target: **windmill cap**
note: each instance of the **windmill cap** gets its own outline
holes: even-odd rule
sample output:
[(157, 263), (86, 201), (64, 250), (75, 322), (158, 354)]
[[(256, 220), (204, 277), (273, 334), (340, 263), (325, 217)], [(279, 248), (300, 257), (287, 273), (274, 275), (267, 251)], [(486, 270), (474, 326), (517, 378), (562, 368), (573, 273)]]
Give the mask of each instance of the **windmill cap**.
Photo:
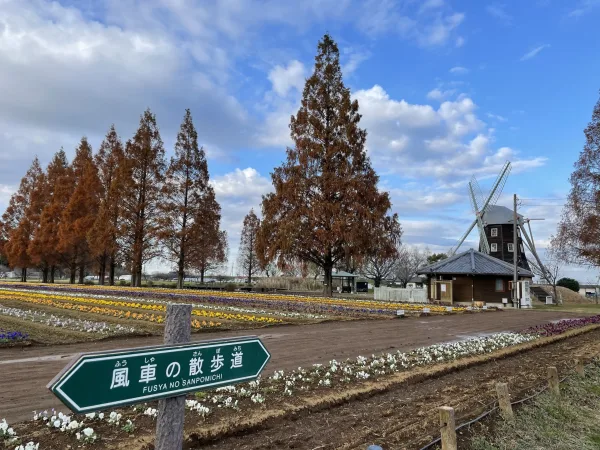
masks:
[[(505, 224), (512, 224), (513, 218), (513, 210), (503, 206), (495, 205), (489, 205), (483, 214), (482, 218), (486, 225)], [(523, 216), (518, 213), (518, 220), (521, 225), (523, 222)]]

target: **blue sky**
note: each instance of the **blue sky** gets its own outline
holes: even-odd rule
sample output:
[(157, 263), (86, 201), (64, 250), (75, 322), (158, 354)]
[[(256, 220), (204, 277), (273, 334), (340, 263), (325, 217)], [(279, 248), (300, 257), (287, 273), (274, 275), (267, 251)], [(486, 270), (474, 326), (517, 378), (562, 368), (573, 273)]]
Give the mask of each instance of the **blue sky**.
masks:
[[(318, 40), (328, 31), (340, 47), (345, 82), (360, 105), (363, 126), (368, 129), (368, 151), (381, 178), (381, 188), (389, 191), (405, 231), (404, 242), (440, 251), (448, 250), (468, 225), (472, 216), (466, 193), (466, 182), (475, 173), (485, 191), (507, 158), (514, 167), (499, 203), (509, 206), (513, 192), (524, 198), (522, 213), (547, 220), (533, 223), (537, 245), (545, 246), (553, 232), (569, 187), (568, 176), (583, 144), (583, 129), (589, 120), (600, 89), (600, 41), (594, 38), (600, 13), (600, 0), (510, 2), (433, 0), (388, 0), (220, 1), (164, 0), (0, 0), (0, 163), (0, 211), (4, 208), (34, 155), (45, 164), (62, 145), (71, 156), (81, 135), (87, 135), (95, 149), (112, 122), (125, 140), (133, 134), (140, 114), (148, 105), (155, 112), (169, 155), (185, 108), (191, 108), (201, 141), (207, 151), (212, 179), (223, 210), (223, 226), (230, 233), (231, 261), (235, 261), (242, 219), (251, 207), (259, 209), (261, 195), (271, 188), (269, 172), (284, 159), (289, 139), (288, 118), (297, 111), (304, 80), (311, 72)], [(564, 273), (591, 282), (598, 274), (581, 268), (567, 268)], [(467, 246), (478, 238), (473, 232)]]

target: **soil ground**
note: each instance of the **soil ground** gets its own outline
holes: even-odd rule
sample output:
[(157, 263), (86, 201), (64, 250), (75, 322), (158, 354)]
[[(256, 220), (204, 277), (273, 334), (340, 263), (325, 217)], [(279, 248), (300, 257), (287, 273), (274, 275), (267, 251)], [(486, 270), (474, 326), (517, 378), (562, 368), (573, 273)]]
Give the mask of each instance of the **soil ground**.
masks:
[(573, 359), (575, 355), (586, 360), (596, 357), (600, 351), (600, 329), (594, 331), (508, 357), (474, 366), (430, 379), (410, 381), (370, 397), (326, 407), (320, 410), (290, 415), (267, 421), (259, 426), (245, 432), (241, 431), (214, 441), (193, 434), (185, 449), (200, 449), (211, 448), (223, 450), (309, 449), (316, 450), (346, 449), (363, 450), (370, 444), (377, 444), (386, 450), (407, 449), (419, 449), (439, 437), (439, 419), (438, 406), (452, 406), (455, 410), (457, 425), (467, 421), (490, 409), (495, 400), (495, 384), (500, 380), (508, 383), (512, 398), (516, 399), (524, 397), (546, 383), (546, 372), (549, 365), (556, 366), (561, 377), (573, 371)]
[[(587, 315), (558, 312), (536, 311), (508, 311), (401, 319), (393, 319), (340, 322), (331, 322), (300, 326), (276, 326), (254, 331), (263, 341), (273, 356), (266, 369), (266, 373), (281, 369), (285, 370), (302, 366), (306, 367), (316, 363), (325, 363), (331, 360), (383, 352), (392, 349), (404, 351), (437, 343), (468, 338), (501, 331), (516, 331), (550, 321)], [(119, 338), (95, 342), (44, 347), (40, 346), (0, 349), (0, 372), (2, 379), (0, 386), (0, 417), (4, 417), (11, 423), (31, 418), (33, 410), (56, 408), (66, 409), (46, 388), (47, 383), (60, 371), (75, 354), (82, 352), (117, 349), (160, 344), (162, 339), (158, 336)], [(198, 340), (247, 335), (251, 333), (244, 331), (210, 332), (194, 334), (193, 339)]]

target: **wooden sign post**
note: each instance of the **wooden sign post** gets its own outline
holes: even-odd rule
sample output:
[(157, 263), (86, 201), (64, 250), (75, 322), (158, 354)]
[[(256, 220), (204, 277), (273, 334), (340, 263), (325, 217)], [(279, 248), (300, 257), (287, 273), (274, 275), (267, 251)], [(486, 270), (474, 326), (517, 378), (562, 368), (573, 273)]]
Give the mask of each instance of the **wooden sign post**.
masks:
[(257, 336), (251, 336), (191, 343), (191, 305), (179, 304), (168, 304), (167, 309), (164, 345), (158, 346), (116, 350), (109, 352), (94, 352), (77, 355), (47, 386), (70, 409), (78, 413), (86, 413), (159, 399), (155, 449), (160, 450), (178, 450), (182, 448), (184, 419), (185, 397), (188, 393), (255, 380), (270, 359), (270, 354)]
[[(159, 400), (157, 421), (155, 443), (155, 450), (180, 450), (183, 446), (185, 409), (185, 394), (179, 396), (171, 397)], [(168, 304), (164, 334), (164, 345), (187, 343), (191, 341), (191, 317), (192, 305), (184, 304)]]

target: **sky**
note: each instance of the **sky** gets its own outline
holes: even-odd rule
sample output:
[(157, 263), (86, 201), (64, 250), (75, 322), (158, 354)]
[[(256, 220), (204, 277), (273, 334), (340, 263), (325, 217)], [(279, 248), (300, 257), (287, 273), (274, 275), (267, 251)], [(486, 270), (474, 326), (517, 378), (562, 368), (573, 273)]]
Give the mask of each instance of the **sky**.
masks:
[[(149, 106), (156, 115), (168, 157), (173, 153), (173, 146), (185, 109), (190, 107), (202, 146), (207, 154), (212, 183), (222, 207), (222, 227), (229, 233), (230, 265), (235, 262), (243, 217), (253, 208), (260, 213), (261, 196), (272, 189), (270, 172), (284, 161), (286, 146), (290, 146), (289, 117), (297, 112), (305, 79), (311, 74), (318, 41), (327, 32), (339, 45), (344, 81), (361, 108), (361, 126), (368, 130), (367, 151), (380, 177), (380, 189), (389, 191), (404, 231), (403, 242), (436, 251), (449, 251), (474, 218), (467, 195), (467, 182), (474, 174), (486, 192), (507, 159), (513, 168), (498, 204), (511, 207), (513, 193), (522, 198), (519, 212), (527, 217), (546, 219), (532, 222), (534, 241), (543, 251), (553, 234), (570, 186), (568, 179), (584, 142), (583, 130), (589, 121), (600, 87), (600, 40), (595, 37), (600, 16), (600, 0), (461, 1), (455, 0), (305, 0), (301, 1), (251, 0), (0, 0), (0, 212), (4, 209), (35, 154), (45, 166), (62, 146), (71, 158), (81, 137), (86, 135), (95, 150), (113, 122), (123, 141), (133, 135), (143, 111)], [(562, 272), (583, 282), (597, 281), (597, 270), (567, 266)], [(475, 230), (462, 248), (476, 245), (478, 238)]]

